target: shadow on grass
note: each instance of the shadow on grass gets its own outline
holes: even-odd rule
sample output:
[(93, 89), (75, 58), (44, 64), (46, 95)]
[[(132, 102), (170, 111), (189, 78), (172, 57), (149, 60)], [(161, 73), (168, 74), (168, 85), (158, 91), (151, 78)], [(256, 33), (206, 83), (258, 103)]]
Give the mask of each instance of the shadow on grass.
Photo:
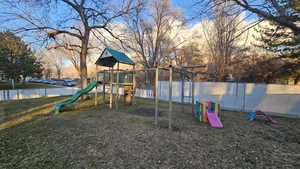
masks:
[(44, 117), (40, 115), (45, 115), (53, 112), (54, 110), (54, 105), (64, 100), (66, 100), (66, 98), (62, 99), (61, 99), (53, 101), (52, 102), (37, 106), (35, 104), (33, 108), (30, 108), (24, 111), (13, 113), (10, 114), (10, 112), (5, 112), (4, 116), (8, 116), (6, 117), (4, 117), (3, 123), (0, 123), (0, 130), (1, 130), (12, 127), (19, 124), (30, 121), (36, 119), (38, 119)]
[[(3, 113), (4, 118), (0, 124), (0, 130), (6, 129), (23, 123), (28, 122), (35, 120), (47, 119), (48, 117), (45, 115), (52, 113), (54, 109), (55, 104), (66, 100), (70, 97), (58, 97), (56, 98), (49, 98), (31, 99), (16, 101), (12, 101), (2, 102), (1, 105)], [(123, 96), (120, 99), (120, 105), (119, 111), (126, 112), (130, 114), (136, 114), (134, 115), (153, 117), (154, 119), (154, 103), (152, 100), (139, 98), (135, 106), (130, 106), (123, 103)], [(72, 104), (64, 106), (61, 113), (77, 110), (82, 110), (89, 109), (95, 106), (95, 100), (94, 95), (90, 95), (90, 99), (86, 100), (79, 100)], [(160, 116), (162, 115), (167, 116), (168, 102), (160, 102), (159, 111)], [(96, 107), (100, 107), (104, 110), (108, 107), (103, 105), (103, 98), (100, 94), (98, 97), (98, 106)], [(176, 105), (174, 105), (175, 110)], [(18, 104), (18, 106), (15, 105)], [(115, 104), (114, 107), (115, 110)]]
[[(4, 119), (2, 123), (0, 120), (0, 130), (6, 129), (20, 124), (34, 120), (36, 120), (47, 119), (49, 114), (54, 112), (54, 106), (58, 103), (66, 100), (70, 97), (59, 97), (55, 98), (51, 98), (33, 99), (24, 100), (19, 102), (15, 101), (10, 101), (2, 103), (2, 111), (5, 112), (0, 114), (2, 115), (3, 113)], [(61, 113), (63, 113), (67, 111), (70, 111), (89, 108), (95, 105), (95, 99), (92, 95), (89, 100), (80, 100), (72, 104), (64, 106)], [(102, 102), (102, 97), (100, 96), (99, 95), (98, 100), (99, 104), (103, 103)], [(20, 104), (21, 109), (18, 112), (18, 107), (15, 107), (16, 103)], [(25, 104), (23, 108), (22, 107), (22, 103)], [(25, 111), (23, 110), (26, 109)]]

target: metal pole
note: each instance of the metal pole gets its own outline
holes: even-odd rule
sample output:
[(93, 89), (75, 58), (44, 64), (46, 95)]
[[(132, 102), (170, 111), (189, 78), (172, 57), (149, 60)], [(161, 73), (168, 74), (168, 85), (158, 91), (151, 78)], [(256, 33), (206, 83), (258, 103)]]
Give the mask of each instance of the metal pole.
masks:
[(170, 73), (169, 76), (169, 129), (173, 128), (172, 127), (172, 71), (173, 71), (172, 67), (170, 67), (169, 72)]
[(244, 83), (243, 87), (244, 85), (243, 96), (243, 102), (242, 113), (245, 113), (246, 109), (245, 111), (246, 99), (246, 91), (247, 83)]
[(181, 106), (183, 114), (185, 112), (184, 109), (185, 111), (184, 106), (184, 76), (181, 72), (181, 103), (182, 105)]
[(10, 90), (7, 90), (7, 100), (10, 100)]
[(155, 83), (155, 126), (159, 125), (158, 124), (158, 106), (159, 102), (158, 89), (158, 83), (159, 77), (158, 79), (159, 74), (159, 70), (160, 69), (156, 68)]
[(195, 116), (194, 107), (194, 97), (195, 93), (194, 86), (194, 72), (192, 75), (192, 80), (191, 78), (192, 82), (192, 112), (193, 118)]

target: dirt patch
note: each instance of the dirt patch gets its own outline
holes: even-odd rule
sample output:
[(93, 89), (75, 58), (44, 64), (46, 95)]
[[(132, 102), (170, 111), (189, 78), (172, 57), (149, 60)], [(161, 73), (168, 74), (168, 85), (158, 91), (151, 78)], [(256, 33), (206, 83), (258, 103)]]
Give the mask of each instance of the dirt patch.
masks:
[[(135, 111), (129, 112), (132, 114), (142, 116), (154, 117), (155, 115), (155, 109), (153, 108), (137, 108), (139, 109), (135, 109)], [(162, 116), (162, 112), (160, 110), (158, 113), (158, 116)]]

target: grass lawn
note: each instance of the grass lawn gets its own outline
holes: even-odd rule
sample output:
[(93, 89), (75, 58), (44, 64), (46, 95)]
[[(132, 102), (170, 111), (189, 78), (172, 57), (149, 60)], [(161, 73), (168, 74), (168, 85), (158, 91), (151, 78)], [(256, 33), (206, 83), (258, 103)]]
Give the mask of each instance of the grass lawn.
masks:
[[(217, 168), (300, 168), (300, 120), (275, 117), (274, 119), (279, 121), (278, 125), (267, 124), (260, 118), (251, 122), (247, 120), (247, 115), (238, 112), (222, 111), (221, 116), (225, 129), (212, 129), (208, 124), (198, 122), (190, 115), (191, 105), (173, 104), (175, 128), (171, 131), (167, 129), (167, 121), (161, 121), (158, 128), (154, 127), (154, 111), (153, 100), (137, 99), (137, 106), (130, 106), (120, 105), (119, 110), (111, 110), (103, 105), (93, 106), (94, 100), (80, 101), (64, 108), (64, 112), (58, 115), (48, 116), (42, 115), (53, 111), (53, 105), (67, 97), (56, 97), (0, 102), (0, 152), (0, 169), (26, 168), (36, 169), (91, 168), (126, 168), (130, 169), (135, 168), (172, 168), (176, 169)], [(166, 103), (160, 103), (160, 116), (167, 116), (168, 107)]]
[[(39, 88), (55, 88), (56, 86), (46, 84), (38, 83), (16, 83), (15, 88), (16, 89), (24, 89)], [(5, 90), (12, 89), (11, 83), (9, 82), (0, 82), (0, 90)]]

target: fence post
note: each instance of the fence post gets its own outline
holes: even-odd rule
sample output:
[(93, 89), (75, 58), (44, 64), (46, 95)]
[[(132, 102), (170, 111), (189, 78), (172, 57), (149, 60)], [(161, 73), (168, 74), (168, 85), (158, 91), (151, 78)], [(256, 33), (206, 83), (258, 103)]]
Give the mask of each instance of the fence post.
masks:
[(10, 90), (7, 90), (7, 100), (10, 100)]
[(19, 89), (17, 89), (17, 99), (19, 100), (20, 99), (19, 96)]
[(4, 89), (3, 92), (3, 100), (6, 100), (5, 91)]
[(4, 109), (1, 105), (0, 110), (0, 123), (4, 122), (5, 115), (4, 110)]
[(45, 97), (47, 97), (47, 89), (45, 87), (44, 92)]

